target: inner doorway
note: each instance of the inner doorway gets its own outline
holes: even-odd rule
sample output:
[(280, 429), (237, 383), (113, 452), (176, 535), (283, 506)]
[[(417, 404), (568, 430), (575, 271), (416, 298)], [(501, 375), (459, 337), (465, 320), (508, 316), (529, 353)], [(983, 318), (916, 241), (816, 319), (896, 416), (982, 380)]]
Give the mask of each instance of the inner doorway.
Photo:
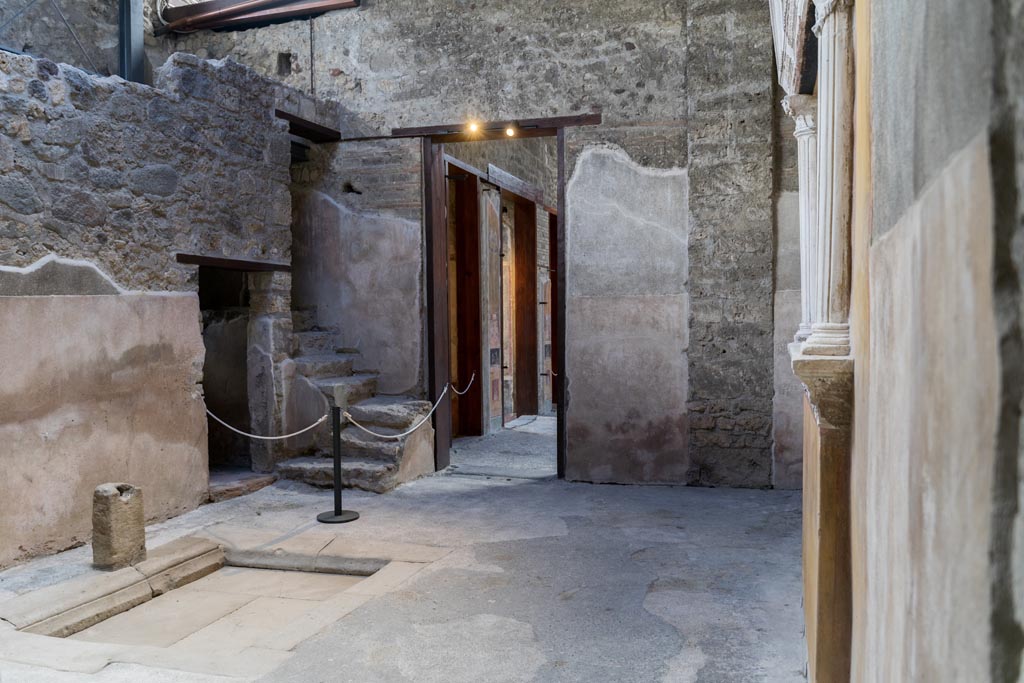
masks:
[[(448, 370), (451, 384), (451, 435), (453, 471), (521, 476), (555, 476), (557, 472), (557, 418), (552, 409), (551, 349), (553, 332), (550, 281), (559, 246), (550, 242), (550, 228), (558, 212), (545, 202), (545, 196), (557, 196), (557, 156), (554, 138), (546, 141), (502, 141), (500, 149), (494, 144), (457, 144), (447, 146), (444, 155), (445, 200)], [(529, 181), (496, 165), (492, 160), (510, 164)], [(519, 144), (526, 148), (511, 153), (507, 147)]]
[[(473, 122), (436, 126), (392, 129), (391, 137), (422, 139), (424, 210), (427, 248), (428, 398), (439, 402), (435, 414), (435, 465), (438, 470), (449, 467), (452, 438), (452, 401), (443, 398), (448, 387), (451, 373), (449, 274), (448, 210), (449, 206), (447, 145), (474, 143), (471, 147), (500, 140), (553, 137), (556, 154), (555, 202), (548, 206), (550, 214), (556, 215), (557, 234), (554, 253), (549, 253), (547, 270), (543, 271), (549, 278), (553, 273), (558, 279), (554, 286), (558, 310), (549, 316), (550, 356), (545, 345), (541, 356), (549, 367), (547, 376), (552, 405), (556, 407), (555, 432), (557, 476), (564, 478), (567, 446), (565, 414), (567, 407), (566, 395), (569, 382), (565, 366), (565, 244), (566, 128), (601, 125), (602, 119), (600, 112), (570, 116), (496, 122)], [(487, 167), (486, 180), (500, 188), (505, 177)], [(558, 384), (552, 383), (551, 367), (557, 367)], [(550, 307), (553, 299), (547, 295), (544, 305)]]
[[(202, 334), (206, 352), (202, 384), (207, 408), (226, 422), (243, 431), (250, 431), (247, 354), (248, 350), (248, 329), (250, 314), (247, 272), (207, 266), (200, 266), (198, 270), (198, 290), (203, 327)], [(211, 473), (250, 472), (251, 468), (250, 440), (228, 429), (208, 416), (208, 440), (209, 466)]]

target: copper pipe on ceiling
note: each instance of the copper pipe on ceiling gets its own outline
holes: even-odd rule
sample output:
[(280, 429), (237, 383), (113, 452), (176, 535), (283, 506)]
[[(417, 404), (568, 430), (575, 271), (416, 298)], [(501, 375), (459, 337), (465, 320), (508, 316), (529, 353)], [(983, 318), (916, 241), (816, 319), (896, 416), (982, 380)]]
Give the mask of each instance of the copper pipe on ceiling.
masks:
[(283, 4), (288, 4), (291, 0), (241, 0), (229, 3), (222, 0), (207, 2), (175, 8), (174, 14), (181, 17), (163, 26), (159, 27), (153, 32), (157, 35), (168, 32), (192, 31), (234, 16), (254, 12)]
[(212, 25), (204, 25), (200, 28), (227, 28), (259, 22), (279, 21), (287, 19), (321, 14), (325, 12), (340, 9), (358, 8), (361, 0), (311, 0), (297, 1), (293, 1), (281, 6), (229, 17)]
[(235, 0), (210, 0), (199, 4), (167, 8), (166, 13), (175, 18), (171, 22), (154, 30), (154, 35), (161, 35), (170, 32), (189, 32), (198, 30), (235, 27), (247, 24), (286, 20), (291, 18), (319, 14), (333, 10), (360, 7), (360, 0), (246, 0), (242, 2)]

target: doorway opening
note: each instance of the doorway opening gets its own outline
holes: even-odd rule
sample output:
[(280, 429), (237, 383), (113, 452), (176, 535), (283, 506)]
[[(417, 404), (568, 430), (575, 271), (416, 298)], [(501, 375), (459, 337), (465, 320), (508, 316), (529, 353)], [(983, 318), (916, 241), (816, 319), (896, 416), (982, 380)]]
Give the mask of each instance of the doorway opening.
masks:
[[(451, 384), (450, 457), (454, 472), (534, 477), (557, 475), (557, 417), (554, 411), (551, 364), (554, 330), (550, 296), (553, 265), (558, 259), (557, 212), (545, 199), (557, 202), (558, 170), (556, 138), (448, 145), (443, 152), (445, 234), (447, 372)], [(551, 225), (556, 225), (556, 242), (551, 242)], [(493, 162), (508, 164), (505, 169)]]
[[(203, 328), (202, 332), (206, 353), (203, 376), (203, 389), (207, 408), (221, 419), (243, 431), (251, 431), (248, 389), (248, 330), (250, 311), (247, 272), (207, 266), (200, 266), (198, 270), (199, 296)], [(233, 473), (251, 472), (252, 464), (249, 439), (228, 429), (208, 416), (208, 446), (211, 477)]]

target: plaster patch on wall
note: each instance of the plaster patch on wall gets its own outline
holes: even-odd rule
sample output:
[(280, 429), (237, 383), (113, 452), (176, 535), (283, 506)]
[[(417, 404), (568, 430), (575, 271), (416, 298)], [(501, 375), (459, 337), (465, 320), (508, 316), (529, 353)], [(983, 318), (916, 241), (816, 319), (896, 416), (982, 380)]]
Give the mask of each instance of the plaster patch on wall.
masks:
[[(580, 154), (567, 189), (567, 403), (568, 451), (567, 475), (570, 479), (627, 483), (685, 483), (687, 474), (688, 297), (687, 169), (656, 169), (636, 164), (624, 150), (609, 146), (588, 146)], [(644, 377), (644, 391), (627, 391)]]
[(48, 254), (27, 267), (0, 266), (0, 296), (111, 295), (128, 293), (93, 263), (83, 260), (61, 258), (55, 254)]
[(317, 324), (324, 328), (337, 329), (339, 345), (358, 349), (366, 366), (356, 369), (380, 372), (378, 388), (385, 394), (417, 393), (422, 359), (423, 327), (421, 315), (422, 227), (420, 222), (388, 214), (354, 210), (318, 191), (304, 191), (295, 193), (293, 265), (295, 272), (293, 295), (295, 308), (315, 308)]

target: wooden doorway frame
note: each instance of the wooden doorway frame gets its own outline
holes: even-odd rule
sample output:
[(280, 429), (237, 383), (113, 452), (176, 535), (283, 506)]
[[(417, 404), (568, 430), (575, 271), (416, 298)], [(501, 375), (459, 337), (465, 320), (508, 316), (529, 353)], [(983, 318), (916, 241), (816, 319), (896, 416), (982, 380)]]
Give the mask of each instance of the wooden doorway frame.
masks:
[[(423, 190), (426, 254), (428, 377), (428, 399), (437, 401), (449, 380), (450, 357), (448, 307), (448, 285), (447, 202), (444, 144), (448, 142), (466, 142), (491, 139), (508, 139), (503, 131), (514, 126), (518, 137), (556, 136), (558, 165), (557, 232), (557, 287), (559, 295), (555, 329), (559, 382), (555, 384), (557, 405), (557, 473), (559, 478), (565, 478), (567, 451), (566, 418), (569, 378), (566, 368), (566, 225), (566, 128), (602, 124), (601, 113), (562, 117), (479, 123), (477, 133), (470, 133), (465, 124), (395, 129), (390, 137), (422, 137)], [(450, 465), (451, 427), (451, 400), (446, 397), (435, 411), (435, 467), (439, 470)]]

